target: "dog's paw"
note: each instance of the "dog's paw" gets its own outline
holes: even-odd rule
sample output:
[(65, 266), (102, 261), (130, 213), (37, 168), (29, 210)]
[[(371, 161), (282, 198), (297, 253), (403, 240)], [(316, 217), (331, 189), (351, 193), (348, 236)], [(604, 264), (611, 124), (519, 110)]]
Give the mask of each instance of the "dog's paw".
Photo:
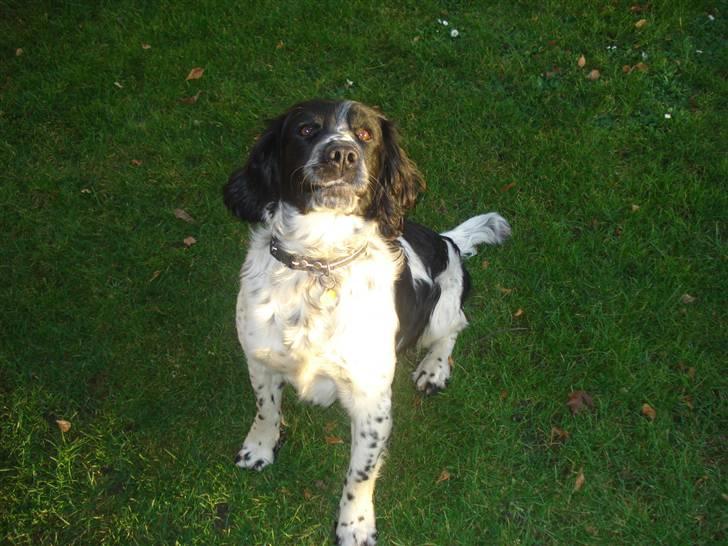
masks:
[(271, 435), (249, 434), (240, 450), (237, 454), (234, 461), (238, 467), (260, 471), (267, 466), (274, 462), (276, 454), (284, 442), (285, 435), (280, 432), (276, 435)]
[(446, 387), (450, 377), (450, 366), (446, 359), (442, 358), (432, 358), (428, 355), (419, 365), (416, 370), (412, 373), (412, 378), (415, 383), (417, 390), (421, 391), (428, 395), (435, 394)]
[(365, 521), (353, 521), (345, 522), (339, 521), (336, 528), (336, 539), (335, 544), (338, 546), (376, 546), (377, 542), (377, 532), (374, 523), (369, 524)]

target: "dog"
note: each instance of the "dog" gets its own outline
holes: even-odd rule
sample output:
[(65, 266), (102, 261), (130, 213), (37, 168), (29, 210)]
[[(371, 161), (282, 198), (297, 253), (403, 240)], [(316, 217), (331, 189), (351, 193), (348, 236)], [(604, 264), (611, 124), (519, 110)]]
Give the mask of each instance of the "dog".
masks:
[(391, 388), (398, 352), (415, 345), (427, 352), (411, 376), (418, 390), (430, 395), (446, 387), (451, 374), (449, 359), (459, 332), (468, 324), (461, 305), (470, 288), (470, 278), (462, 263), (481, 243), (500, 244), (511, 234), (508, 222), (497, 213), (479, 214), (442, 235), (404, 218), (426, 186), (421, 173), (400, 146), (396, 126), (376, 109), (354, 101), (312, 100), (298, 104), (270, 122), (253, 147), (245, 166), (233, 172), (223, 190), (224, 205), (239, 219), (255, 224), (242, 270), (236, 310), (236, 325), (256, 399), (257, 413), (235, 461), (238, 466), (259, 471), (274, 461), (281, 439), (281, 401), (284, 385), (293, 385), (300, 399), (327, 407), (338, 399), (351, 417), (351, 457), (343, 488), (335, 531), (337, 545), (375, 545), (377, 538), (373, 500), (374, 485), (392, 429)]

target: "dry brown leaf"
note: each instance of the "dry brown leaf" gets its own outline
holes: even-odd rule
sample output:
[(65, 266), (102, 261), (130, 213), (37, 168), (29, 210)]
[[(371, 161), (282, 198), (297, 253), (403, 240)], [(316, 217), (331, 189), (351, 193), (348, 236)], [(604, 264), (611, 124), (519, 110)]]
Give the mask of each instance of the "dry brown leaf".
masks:
[(160, 270), (155, 270), (157, 271), (154, 271), (151, 277), (148, 282), (152, 282), (153, 281), (160, 276), (161, 272)]
[(696, 297), (693, 296), (687, 293), (686, 293), (681, 296), (680, 300), (682, 304), (688, 305), (693, 303), (696, 301)]
[(326, 423), (324, 427), (324, 431), (326, 434), (330, 434), (335, 429), (337, 425), (336, 421), (330, 421)]
[(573, 416), (587, 409), (593, 409), (594, 405), (592, 397), (585, 390), (577, 390), (569, 394), (566, 404), (570, 409)]
[(513, 290), (513, 288), (500, 287), (500, 285), (498, 288), (502, 295), (507, 295), (505, 296), (512, 294)]
[(303, 492), (304, 499), (307, 500), (307, 501), (312, 499), (313, 498), (313, 494), (307, 489), (304, 489)]
[(201, 91), (198, 91), (195, 95), (187, 97), (181, 98), (179, 100), (180, 103), (185, 104), (195, 104), (199, 98)]
[(649, 68), (647, 64), (643, 62), (639, 62), (633, 66), (631, 70), (636, 70), (642, 72), (647, 72)]
[(632, 68), (630, 65), (623, 65), (622, 70), (623, 73), (627, 74), (631, 73), (633, 69)]
[(136, 159), (133, 159), (130, 161), (131, 165), (132, 165), (136, 167), (141, 166), (143, 162), (140, 160)]
[(481, 264), (481, 268), (483, 269), (487, 269), (490, 265), (490, 264), (489, 260), (485, 259), (484, 259)]
[(508, 391), (504, 389), (500, 391), (499, 397), (501, 401), (505, 400), (508, 396)]
[(186, 81), (199, 79), (203, 76), (204, 72), (204, 68), (200, 67), (196, 67), (192, 69), (191, 69), (189, 73), (186, 78)]
[(451, 479), (451, 475), (447, 469), (443, 469), (438, 478), (436, 482), (436, 484), (441, 482), (446, 481)]
[(681, 397), (681, 401), (691, 410), (693, 410), (694, 409), (692, 396), (688, 395), (685, 395)]
[(186, 222), (191, 224), (195, 222), (193, 218), (184, 210), (179, 208), (175, 208), (177, 209), (174, 209), (174, 213), (175, 217)]
[(646, 417), (651, 421), (653, 421), (656, 417), (656, 413), (655, 409), (650, 406), (649, 404), (645, 403), (642, 406), (641, 410), (641, 414)]
[(150, 44), (146, 43), (141, 43), (141, 48), (145, 50), (151, 49), (152, 46)]
[(582, 54), (578, 59), (577, 64), (580, 68), (584, 68), (586, 64), (586, 60), (584, 55)]
[(281, 39), (276, 45), (276, 49), (281, 49), (285, 47), (285, 45), (283, 41)]
[(581, 468), (575, 480), (574, 487), (573, 491), (576, 492), (580, 491), (583, 487), (585, 483), (585, 477), (583, 472), (583, 468)]
[(192, 246), (197, 243), (197, 240), (192, 236), (187, 236), (183, 241), (184, 245), (188, 248)]
[(326, 443), (329, 445), (335, 445), (342, 444), (344, 443), (343, 439), (337, 436), (333, 435), (327, 435), (325, 438)]
[(636, 204), (632, 204), (631, 207), (631, 211), (634, 213), (640, 210), (640, 206)]
[(452, 357), (453, 356), (448, 356), (448, 364), (450, 368), (451, 369), (452, 369), (454, 365), (454, 361)]
[(501, 193), (504, 193), (510, 190), (516, 186), (516, 184), (515, 182), (511, 182), (501, 187), (500, 190)]
[(55, 421), (60, 431), (64, 433), (68, 432), (71, 428), (72, 425), (69, 421), (60, 419), (56, 419)]
[(524, 315), (524, 311), (522, 308), (518, 308), (513, 314), (513, 318), (519, 318)]
[(586, 76), (588, 80), (594, 81), (598, 80), (600, 77), (600, 71), (596, 69), (592, 69), (587, 76)]
[(550, 441), (553, 445), (553, 443), (564, 443), (570, 437), (570, 433), (565, 430), (555, 426), (552, 426), (550, 434)]
[(15, 53), (16, 57), (17, 57), (21, 56), (24, 52), (23, 48), (17, 48), (15, 51)]
[(640, 13), (644, 11), (647, 11), (649, 4), (648, 4), (644, 6), (637, 4), (630, 6), (629, 11), (632, 13)]
[(640, 19), (634, 24), (635, 28), (640, 29), (646, 26), (648, 22), (646, 19)]

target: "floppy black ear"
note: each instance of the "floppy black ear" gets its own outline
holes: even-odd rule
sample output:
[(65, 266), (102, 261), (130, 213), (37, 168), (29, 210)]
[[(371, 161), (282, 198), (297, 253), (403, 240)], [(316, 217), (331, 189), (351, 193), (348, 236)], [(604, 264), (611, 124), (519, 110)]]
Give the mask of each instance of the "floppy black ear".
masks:
[(424, 179), (414, 163), (410, 160), (399, 144), (399, 137), (394, 124), (385, 118), (381, 118), (381, 128), (383, 141), (380, 153), (380, 171), (376, 191), (369, 209), (370, 216), (378, 220), (380, 231), (385, 238), (394, 238), (402, 234), (404, 218), (407, 211), (414, 206), (418, 194), (425, 189)]
[(259, 137), (252, 150), (245, 166), (233, 172), (223, 190), (224, 203), (233, 214), (243, 220), (250, 222), (260, 222), (264, 220), (267, 213), (272, 213), (279, 198), (280, 181), (279, 177), (278, 150), (282, 126), (286, 116), (281, 116), (270, 123), (264, 134)]

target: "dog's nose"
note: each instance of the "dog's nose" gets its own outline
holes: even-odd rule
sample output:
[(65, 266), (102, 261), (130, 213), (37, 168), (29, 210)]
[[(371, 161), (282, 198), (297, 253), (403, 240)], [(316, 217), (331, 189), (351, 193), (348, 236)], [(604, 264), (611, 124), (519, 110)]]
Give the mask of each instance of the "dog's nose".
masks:
[(329, 163), (335, 166), (342, 172), (352, 169), (358, 164), (359, 158), (358, 150), (351, 144), (338, 142), (331, 145), (325, 150), (325, 160)]

